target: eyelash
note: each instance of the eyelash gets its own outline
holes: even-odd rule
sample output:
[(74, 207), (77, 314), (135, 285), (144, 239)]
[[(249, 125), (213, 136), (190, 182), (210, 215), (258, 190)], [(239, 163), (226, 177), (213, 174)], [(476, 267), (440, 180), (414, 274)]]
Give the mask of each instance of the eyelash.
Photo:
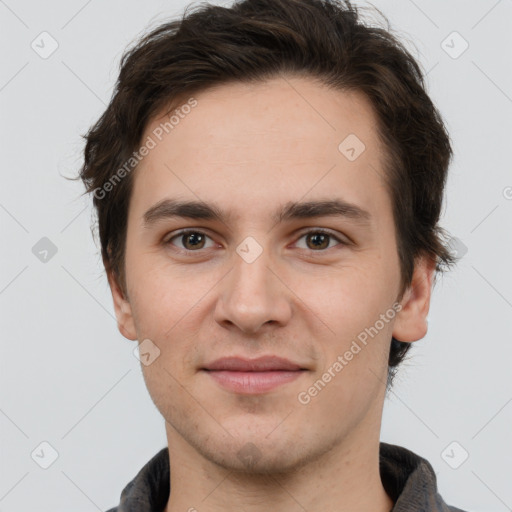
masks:
[[(310, 234), (317, 234), (326, 235), (340, 243), (336, 245), (346, 246), (350, 243), (342, 240), (331, 232), (321, 228), (315, 228), (301, 233), (298, 240)], [(168, 238), (167, 237), (163, 240), (164, 245), (174, 245), (170, 242), (175, 239), (190, 234), (199, 234), (207, 237), (211, 239), (207, 233), (197, 229), (193, 229), (187, 228), (175, 233), (172, 237)], [(174, 246), (176, 250), (189, 254), (196, 253), (200, 253), (203, 249), (193, 250), (185, 249)], [(333, 248), (334, 247), (327, 247), (329, 248), (316, 250), (310, 249), (301, 249), (314, 253), (321, 253)]]

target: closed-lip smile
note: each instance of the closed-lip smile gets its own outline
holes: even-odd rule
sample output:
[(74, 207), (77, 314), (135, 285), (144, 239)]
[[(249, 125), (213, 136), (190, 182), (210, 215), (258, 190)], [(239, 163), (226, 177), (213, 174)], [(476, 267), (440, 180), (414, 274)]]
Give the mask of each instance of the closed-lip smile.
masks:
[(264, 356), (254, 359), (249, 359), (241, 357), (223, 357), (205, 365), (202, 369), (207, 374), (223, 388), (236, 393), (245, 394), (258, 394), (270, 391), (294, 380), (303, 374), (307, 369), (284, 358), (270, 355), (272, 356)]

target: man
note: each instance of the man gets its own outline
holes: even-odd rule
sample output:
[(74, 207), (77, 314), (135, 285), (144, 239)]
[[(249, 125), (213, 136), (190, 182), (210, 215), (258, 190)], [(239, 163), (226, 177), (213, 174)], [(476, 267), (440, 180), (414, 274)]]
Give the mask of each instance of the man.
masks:
[(151, 32), (124, 56), (115, 93), (106, 111), (86, 136), (85, 161), (81, 175), (97, 209), (103, 259), (112, 293), (120, 332), (128, 339), (139, 340), (143, 374), (152, 399), (165, 420), (168, 446), (155, 455), (122, 492), (117, 512), (262, 510), (355, 511), (458, 511), (445, 503), (437, 491), (435, 474), (429, 462), (404, 448), (379, 442), (383, 402), (397, 368), (411, 344), (425, 336), (430, 299), (436, 272), (453, 263), (438, 224), (451, 147), (441, 118), (425, 92), (418, 64), (388, 31), (363, 25), (350, 2), (311, 0), (244, 0), (229, 8), (205, 5)]

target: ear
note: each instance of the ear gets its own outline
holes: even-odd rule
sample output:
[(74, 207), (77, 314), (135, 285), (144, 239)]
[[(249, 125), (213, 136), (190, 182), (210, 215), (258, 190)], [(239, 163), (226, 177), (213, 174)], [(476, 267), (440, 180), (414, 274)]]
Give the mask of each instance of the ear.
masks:
[(116, 277), (109, 271), (107, 275), (113, 299), (118, 328), (119, 332), (125, 337), (130, 340), (136, 340), (137, 336), (130, 303), (126, 298), (117, 281)]
[(395, 339), (405, 342), (413, 342), (421, 339), (426, 335), (428, 328), (427, 317), (429, 310), (433, 280), (436, 266), (436, 260), (427, 256), (419, 257), (415, 262), (415, 266), (411, 283), (405, 292), (400, 303), (401, 308), (396, 317), (392, 334)]

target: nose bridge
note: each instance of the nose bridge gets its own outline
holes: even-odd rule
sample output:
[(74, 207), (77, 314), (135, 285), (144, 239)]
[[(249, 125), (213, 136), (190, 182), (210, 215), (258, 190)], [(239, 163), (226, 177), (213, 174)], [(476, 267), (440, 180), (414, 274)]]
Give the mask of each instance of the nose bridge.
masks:
[(263, 249), (261, 245), (256, 246), (254, 239), (250, 240), (246, 240), (237, 247), (236, 254), (233, 259), (234, 263), (232, 282), (236, 288), (235, 292), (242, 297), (247, 296), (253, 296), (259, 294), (265, 294), (268, 292), (270, 268), (270, 255), (268, 249)]
[(272, 260), (270, 250), (252, 237), (247, 237), (238, 246), (233, 256), (233, 267), (227, 279), (223, 281), (223, 286), (217, 309), (217, 321), (234, 324), (244, 331), (256, 332), (261, 326), (270, 322), (285, 323), (289, 317), (290, 308), (284, 291), (272, 269)]

